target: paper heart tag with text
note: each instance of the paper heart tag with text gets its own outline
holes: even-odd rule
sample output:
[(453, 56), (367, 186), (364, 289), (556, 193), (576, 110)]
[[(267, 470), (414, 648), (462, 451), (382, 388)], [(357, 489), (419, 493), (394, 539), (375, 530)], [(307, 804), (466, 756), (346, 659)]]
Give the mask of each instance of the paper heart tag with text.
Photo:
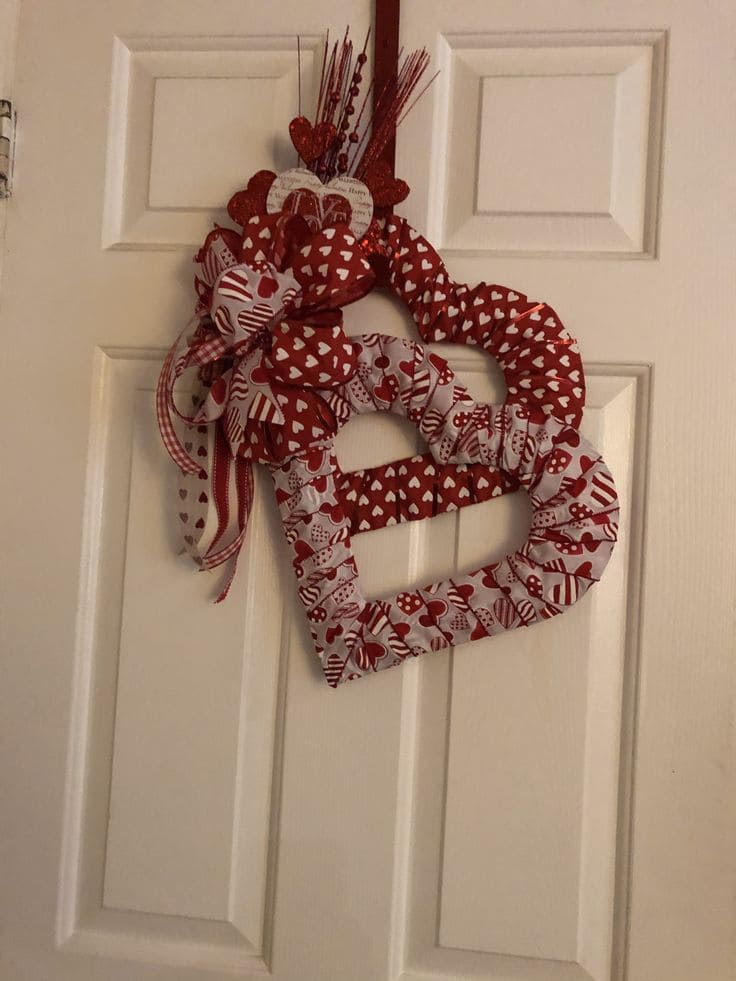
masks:
[(313, 172), (300, 168), (295, 168), (278, 176), (270, 186), (267, 199), (267, 210), (271, 213), (285, 212), (299, 214), (306, 219), (313, 233), (331, 224), (343, 223), (348, 225), (356, 238), (360, 238), (370, 225), (373, 215), (373, 202), (370, 192), (365, 184), (351, 177), (337, 177), (324, 184)]

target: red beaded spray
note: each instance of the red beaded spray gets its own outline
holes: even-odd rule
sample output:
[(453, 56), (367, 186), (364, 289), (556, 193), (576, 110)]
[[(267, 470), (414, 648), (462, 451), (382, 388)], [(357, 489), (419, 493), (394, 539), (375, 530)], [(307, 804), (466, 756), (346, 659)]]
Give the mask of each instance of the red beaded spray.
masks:
[(303, 163), (325, 183), (338, 175), (349, 175), (365, 182), (373, 192), (375, 187), (381, 204), (392, 205), (403, 199), (409, 191), (404, 182), (394, 180), (393, 200), (386, 200), (386, 177), (392, 177), (387, 166), (381, 166), (381, 154), (394, 136), (397, 128), (433, 80), (435, 76), (411, 99), (429, 64), (429, 55), (426, 49), (417, 50), (402, 58), (400, 52), (398, 69), (371, 102), (374, 86), (373, 79), (364, 84), (364, 74), (370, 30), (366, 35), (362, 48), (357, 55), (347, 29), (344, 37), (329, 48), (329, 36), (326, 42), (314, 125), (303, 116), (296, 117), (290, 124), (291, 139)]

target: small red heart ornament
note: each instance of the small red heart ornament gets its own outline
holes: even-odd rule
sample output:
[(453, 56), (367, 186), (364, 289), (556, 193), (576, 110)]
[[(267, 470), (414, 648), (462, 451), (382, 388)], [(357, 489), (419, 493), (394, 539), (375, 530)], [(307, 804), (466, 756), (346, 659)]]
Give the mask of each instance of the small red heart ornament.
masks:
[(292, 142), (297, 152), (304, 162), (309, 163), (315, 160), (331, 147), (335, 140), (337, 133), (334, 124), (324, 121), (313, 126), (311, 122), (302, 115), (292, 120), (289, 126), (289, 130)]
[(252, 216), (266, 211), (266, 201), (269, 189), (276, 178), (276, 174), (268, 170), (260, 170), (249, 181), (245, 189), (237, 192), (229, 201), (227, 207), (228, 214), (237, 223), (244, 227)]
[(379, 207), (390, 207), (399, 203), (408, 197), (410, 189), (406, 182), (394, 177), (390, 166), (387, 161), (382, 159), (377, 161), (367, 169), (363, 179), (370, 191), (375, 205)]

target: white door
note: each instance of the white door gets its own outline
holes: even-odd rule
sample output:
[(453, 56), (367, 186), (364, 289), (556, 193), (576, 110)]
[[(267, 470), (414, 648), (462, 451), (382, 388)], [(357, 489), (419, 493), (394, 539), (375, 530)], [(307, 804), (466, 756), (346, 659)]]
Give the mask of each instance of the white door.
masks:
[[(733, 621), (734, 340), (736, 11), (728, 0), (558, 1), (404, 0), (400, 35), (405, 48), (426, 44), (441, 75), (400, 132), (397, 171), (414, 189), (402, 212), (438, 246), (456, 279), (505, 283), (553, 305), (581, 344), (590, 385), (584, 428), (616, 475), (623, 506), (622, 537), (602, 583), (567, 614), (543, 625), (422, 659), (331, 691), (313, 657), (268, 480), (260, 479), (247, 550), (228, 602), (212, 606), (213, 582), (176, 556), (175, 471), (159, 444), (151, 397), (161, 357), (190, 313), (192, 252), (232, 191), (261, 166), (290, 167), (287, 131), (300, 91), (294, 35), (301, 34), (301, 94), (309, 109), (324, 28), (364, 33), (372, 14), (369, 0), (134, 4), (120, 0), (21, 0), (13, 96), (20, 117), (14, 195), (2, 208), (7, 227), (1, 298), (6, 395), (6, 473), (3, 672), (2, 981), (206, 981), (271, 973), (277, 981), (455, 981), (726, 981), (733, 972), (734, 804), (732, 763)], [(516, 494), (451, 516), (359, 536), (355, 543), (366, 590), (375, 595), (478, 563), (524, 538), (529, 507)], [(417, 436), (396, 421), (372, 416), (350, 423), (337, 444), (345, 469), (385, 461), (413, 449)], [(375, 294), (349, 311), (349, 330), (417, 335), (395, 303)], [(478, 399), (503, 395), (497, 372), (479, 352), (442, 347)]]

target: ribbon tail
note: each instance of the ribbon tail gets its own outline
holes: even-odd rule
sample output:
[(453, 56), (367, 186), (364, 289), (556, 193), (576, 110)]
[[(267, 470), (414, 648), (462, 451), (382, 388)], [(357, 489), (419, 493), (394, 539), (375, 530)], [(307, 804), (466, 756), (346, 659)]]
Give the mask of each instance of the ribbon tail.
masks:
[[(156, 406), (158, 426), (165, 448), (176, 465), (187, 474), (199, 474), (203, 468), (191, 458), (180, 441), (173, 424), (171, 409), (174, 403), (173, 389), (177, 378), (181, 371), (179, 367), (183, 359), (179, 358), (176, 370), (174, 366), (176, 354), (182, 339), (190, 327), (189, 323), (180, 334), (170, 349), (164, 362), (159, 378), (156, 390)], [(196, 420), (183, 417), (189, 425)]]
[(231, 555), (226, 549), (217, 549), (218, 544), (230, 527), (230, 504), (231, 456), (219, 426), (214, 429), (202, 426), (192, 428), (191, 449), (204, 461), (200, 474), (183, 473), (179, 487), (180, 507), (179, 517), (183, 525), (184, 549), (201, 570), (213, 570)]
[(215, 549), (223, 538), (230, 524), (230, 483), (231, 457), (227, 439), (220, 425), (214, 429), (212, 464), (209, 470), (211, 499), (215, 507), (217, 522), (215, 533), (203, 558), (203, 567), (212, 569), (211, 560), (212, 556), (216, 554)]
[(262, 353), (260, 349), (255, 349), (237, 364), (233, 371), (229, 389), (228, 406), (225, 416), (226, 433), (233, 457), (237, 456), (239, 446), (242, 442), (245, 428), (250, 418), (265, 423), (283, 423), (284, 418), (277, 401), (266, 378), (260, 380)]
[[(203, 529), (197, 537), (187, 532), (184, 537), (186, 549), (201, 570), (211, 571), (232, 560), (232, 566), (225, 585), (215, 601), (220, 602), (226, 597), (235, 575), (238, 557), (246, 535), (253, 497), (253, 479), (251, 462), (242, 457), (232, 458), (229, 450), (227, 438), (221, 427), (217, 426), (212, 437), (212, 444), (206, 448), (207, 458), (207, 469), (210, 473), (209, 494), (203, 491), (195, 498), (196, 488), (189, 498), (193, 485), (191, 476), (185, 476), (180, 493), (183, 499), (200, 502), (204, 498), (207, 504), (205, 511), (211, 515), (197, 523)], [(233, 538), (223, 544), (233, 524), (232, 518), (231, 495), (234, 489), (236, 500), (236, 521)], [(216, 528), (207, 549), (202, 547), (202, 541), (209, 537), (206, 528), (213, 526), (213, 509), (216, 516)], [(189, 521), (188, 512), (183, 513)]]
[(230, 573), (220, 593), (214, 602), (218, 603), (224, 601), (228, 594), (236, 573), (238, 560), (246, 536), (253, 498), (253, 478), (251, 462), (240, 457), (235, 460), (235, 479), (238, 503), (238, 520), (239, 534), (229, 548), (231, 549), (229, 557), (233, 559)]
[[(178, 504), (184, 546), (181, 551), (188, 553), (197, 566), (203, 568), (204, 555), (207, 550), (205, 545), (211, 534), (212, 486), (214, 482), (212, 477), (208, 479), (214, 434), (212, 428), (205, 425), (189, 426), (189, 438), (185, 444), (186, 450), (199, 460), (197, 473), (182, 470), (178, 490), (179, 499)], [(196, 413), (201, 405), (202, 395), (201, 393), (191, 396)]]

